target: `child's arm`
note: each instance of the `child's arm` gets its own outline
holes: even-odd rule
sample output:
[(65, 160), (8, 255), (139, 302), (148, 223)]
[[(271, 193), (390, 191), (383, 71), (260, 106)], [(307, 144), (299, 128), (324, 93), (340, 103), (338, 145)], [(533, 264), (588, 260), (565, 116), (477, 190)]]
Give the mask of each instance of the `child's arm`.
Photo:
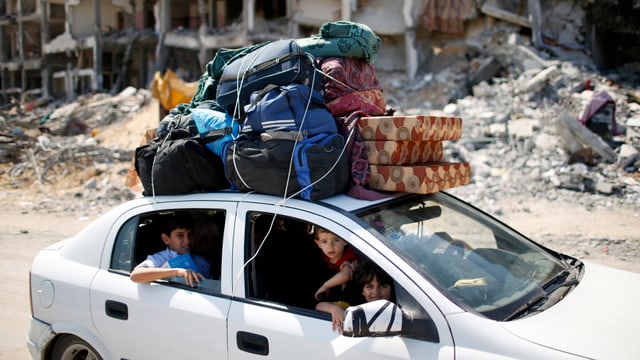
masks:
[(341, 266), (341, 270), (324, 283), (317, 291), (315, 295), (316, 300), (319, 300), (322, 294), (328, 292), (332, 288), (346, 283), (352, 279), (355, 264), (350, 262), (346, 262)]
[(331, 314), (332, 316), (332, 330), (337, 331), (342, 334), (342, 325), (344, 313), (344, 309), (340, 306), (334, 303), (328, 302), (321, 302), (316, 305), (316, 310)]
[(174, 276), (184, 277), (186, 284), (192, 287), (201, 280), (204, 276), (191, 270), (180, 268), (163, 268), (141, 267), (136, 267), (130, 275), (130, 279), (135, 282), (149, 282)]

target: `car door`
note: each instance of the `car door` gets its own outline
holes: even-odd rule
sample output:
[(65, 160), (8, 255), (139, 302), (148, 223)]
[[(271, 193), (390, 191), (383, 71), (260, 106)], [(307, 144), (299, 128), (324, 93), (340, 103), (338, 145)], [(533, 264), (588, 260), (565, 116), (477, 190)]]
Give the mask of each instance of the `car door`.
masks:
[[(235, 359), (271, 358), (276, 359), (413, 359), (417, 358), (434, 359), (453, 359), (453, 343), (444, 319), (431, 303), (427, 310), (436, 313), (434, 319), (440, 340), (435, 342), (397, 336), (357, 338), (346, 337), (332, 331), (330, 316), (309, 308), (303, 308), (251, 296), (248, 290), (252, 285), (253, 278), (247, 275), (252, 269), (251, 251), (247, 251), (247, 242), (251, 241), (245, 235), (245, 245), (238, 241), (234, 247), (234, 259), (243, 258), (234, 269), (234, 291), (236, 296), (232, 302), (229, 317), (229, 357)], [(259, 211), (297, 219), (323, 227), (346, 239), (361, 252), (372, 255), (379, 260), (385, 260), (378, 254), (372, 253), (373, 247), (363, 245), (362, 239), (355, 241), (358, 230), (350, 219), (326, 209), (303, 211), (267, 205), (261, 206), (254, 204), (248, 206), (239, 205), (238, 220), (245, 224), (238, 224), (238, 229), (242, 228), (249, 232), (251, 219), (247, 214)], [(428, 299), (423, 295), (415, 301), (422, 303)], [(295, 285), (290, 284), (291, 292), (300, 291)], [(401, 278), (397, 269), (389, 272)], [(283, 271), (282, 281), (286, 284), (287, 278)], [(292, 268), (291, 273), (305, 270)], [(401, 282), (405, 284), (410, 284), (405, 277)], [(286, 264), (290, 263), (285, 259), (278, 259)], [(384, 261), (380, 261), (385, 266), (389, 266)], [(415, 290), (415, 285), (409, 289)]]
[[(225, 279), (221, 278), (210, 287), (191, 289), (183, 285), (161, 281), (146, 283), (135, 283), (129, 279), (129, 269), (133, 267), (126, 261), (134, 258), (135, 229), (140, 227), (140, 218), (152, 212), (176, 210), (176, 204), (171, 207), (159, 205), (136, 209), (121, 216), (110, 232), (104, 253), (103, 265), (92, 283), (91, 294), (92, 314), (99, 335), (114, 358), (145, 359), (184, 359), (227, 358), (226, 320), (230, 299), (225, 293)], [(224, 222), (223, 244), (231, 242), (234, 216), (232, 214), (234, 203), (222, 204), (215, 202), (206, 207), (199, 205), (204, 210), (213, 209), (226, 214)], [(227, 249), (226, 244), (222, 250), (222, 259), (230, 259), (224, 253)], [(223, 269), (227, 264), (222, 262)]]

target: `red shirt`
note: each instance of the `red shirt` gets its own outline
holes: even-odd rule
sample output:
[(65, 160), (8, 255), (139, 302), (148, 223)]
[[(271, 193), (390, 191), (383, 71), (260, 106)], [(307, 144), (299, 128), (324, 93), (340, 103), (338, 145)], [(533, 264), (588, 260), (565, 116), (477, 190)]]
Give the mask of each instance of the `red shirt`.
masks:
[(329, 268), (338, 272), (340, 271), (340, 266), (346, 261), (357, 261), (359, 260), (357, 255), (350, 246), (345, 248), (345, 251), (340, 259), (334, 263), (331, 263), (329, 257), (323, 254), (323, 261), (326, 262)]

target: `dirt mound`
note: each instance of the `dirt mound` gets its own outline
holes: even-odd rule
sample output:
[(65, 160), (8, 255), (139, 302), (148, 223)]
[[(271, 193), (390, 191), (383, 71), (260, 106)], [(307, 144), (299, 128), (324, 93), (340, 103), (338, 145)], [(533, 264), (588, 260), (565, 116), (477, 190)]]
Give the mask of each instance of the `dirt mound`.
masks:
[(71, 136), (60, 136), (47, 133), (42, 134), (32, 131), (31, 141), (24, 141), (23, 156), (13, 161), (0, 163), (0, 186), (3, 190), (0, 196), (4, 204), (10, 204), (24, 211), (28, 211), (40, 213), (63, 212), (80, 216), (96, 216), (109, 208), (121, 202), (141, 195), (140, 187), (128, 188), (125, 184), (125, 180), (130, 170), (132, 156), (147, 129), (156, 127), (159, 121), (159, 106), (157, 100), (150, 98), (144, 105), (135, 111), (113, 120), (108, 125), (98, 126), (88, 133)]

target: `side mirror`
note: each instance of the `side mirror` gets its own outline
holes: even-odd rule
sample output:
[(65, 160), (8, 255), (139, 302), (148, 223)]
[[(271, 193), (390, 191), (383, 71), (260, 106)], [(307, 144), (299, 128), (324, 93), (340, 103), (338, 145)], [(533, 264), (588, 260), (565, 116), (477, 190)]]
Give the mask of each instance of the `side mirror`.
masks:
[(396, 304), (386, 300), (377, 300), (360, 305), (348, 307), (345, 311), (342, 332), (344, 336), (354, 337), (383, 336), (392, 336), (401, 334), (403, 326), (403, 321), (409, 320), (406, 316)]
[(379, 337), (400, 335), (406, 337), (433, 342), (439, 342), (439, 336), (434, 322), (428, 318), (414, 318), (411, 314), (404, 311), (395, 304), (386, 300), (379, 300), (356, 306), (348, 307), (345, 312), (342, 330), (344, 336), (353, 337)]

